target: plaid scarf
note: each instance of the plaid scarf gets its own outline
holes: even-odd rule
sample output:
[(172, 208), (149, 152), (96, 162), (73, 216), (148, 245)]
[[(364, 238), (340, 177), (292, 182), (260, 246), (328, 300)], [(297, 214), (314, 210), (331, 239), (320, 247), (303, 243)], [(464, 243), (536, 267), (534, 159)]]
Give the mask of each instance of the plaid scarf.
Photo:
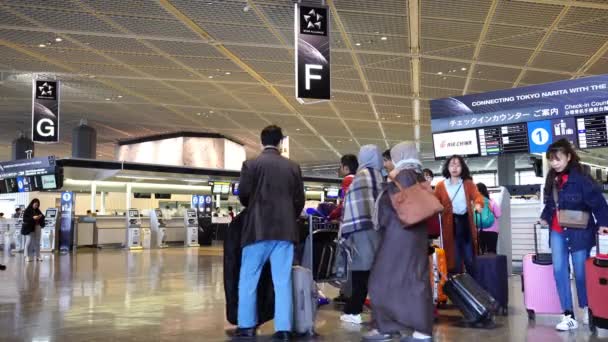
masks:
[(382, 183), (381, 185), (382, 176), (380, 172), (371, 168), (367, 168), (359, 171), (355, 177), (346, 195), (344, 202), (344, 210), (340, 230), (340, 237), (346, 238), (353, 233), (366, 230), (373, 229), (373, 222), (372, 218), (375, 210), (375, 201), (382, 189)]

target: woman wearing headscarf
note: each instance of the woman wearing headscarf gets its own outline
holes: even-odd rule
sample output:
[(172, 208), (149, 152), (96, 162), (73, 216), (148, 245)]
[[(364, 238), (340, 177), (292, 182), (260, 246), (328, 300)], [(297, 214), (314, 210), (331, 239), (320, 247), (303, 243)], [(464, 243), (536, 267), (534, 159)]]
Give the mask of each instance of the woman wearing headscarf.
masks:
[(358, 324), (362, 323), (361, 313), (367, 296), (369, 275), (380, 240), (379, 233), (374, 230), (372, 218), (374, 214), (376, 200), (382, 188), (382, 179), (381, 170), (383, 166), (381, 153), (378, 147), (374, 145), (366, 145), (361, 147), (358, 157), (359, 167), (354, 179), (344, 200), (344, 212), (340, 228), (340, 238), (344, 240), (344, 244), (352, 250), (352, 261), (350, 265), (352, 288), (351, 296), (345, 305), (341, 320), (348, 323)]
[(433, 302), (430, 282), (427, 234), (426, 224), (422, 223), (405, 228), (391, 202), (390, 195), (400, 192), (395, 182), (406, 188), (425, 181), (415, 144), (409, 141), (397, 144), (391, 151), (391, 157), (395, 167), (390, 176), (392, 180), (381, 193), (377, 205), (377, 215), (374, 219), (376, 228), (383, 236), (371, 272), (369, 284), (374, 329), (364, 336), (364, 340), (373, 341), (391, 340), (394, 335), (404, 331), (414, 330), (413, 335), (403, 337), (401, 341), (431, 341), (433, 325)]

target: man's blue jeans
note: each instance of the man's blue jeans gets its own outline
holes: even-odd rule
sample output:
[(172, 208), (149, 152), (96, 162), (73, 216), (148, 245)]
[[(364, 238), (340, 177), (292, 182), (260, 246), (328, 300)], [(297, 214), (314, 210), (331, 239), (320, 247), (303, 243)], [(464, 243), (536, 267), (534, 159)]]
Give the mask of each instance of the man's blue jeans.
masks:
[(588, 302), (586, 288), (585, 263), (589, 256), (590, 251), (585, 249), (572, 252), (568, 251), (568, 246), (565, 235), (551, 230), (550, 236), (554, 271), (554, 275), (560, 300), (561, 306), (564, 311), (573, 311), (573, 306), (571, 290), (571, 285), (569, 267), (569, 257), (571, 254), (575, 278), (576, 287), (578, 298), (579, 307), (583, 308), (588, 306)]
[(272, 276), (275, 294), (275, 316), (274, 325), (276, 331), (292, 331), (293, 308), (292, 287), (292, 277), (291, 273), (294, 250), (293, 243), (286, 241), (262, 241), (247, 246), (243, 249), (239, 285), (238, 326), (242, 328), (252, 328), (257, 326), (257, 286), (263, 266), (270, 259)]

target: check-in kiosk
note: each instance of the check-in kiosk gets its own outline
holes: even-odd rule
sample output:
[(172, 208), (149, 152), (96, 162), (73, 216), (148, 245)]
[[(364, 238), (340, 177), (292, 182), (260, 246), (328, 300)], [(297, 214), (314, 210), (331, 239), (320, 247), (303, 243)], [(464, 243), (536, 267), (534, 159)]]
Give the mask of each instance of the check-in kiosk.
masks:
[(21, 210), (19, 217), (16, 219), (15, 224), (11, 232), (10, 241), (11, 248), (11, 253), (19, 253), (24, 251), (25, 238), (21, 233), (21, 228), (23, 224), (23, 220), (24, 210)]
[(186, 247), (199, 247), (198, 238), (198, 228), (199, 226), (198, 221), (197, 214), (196, 210), (192, 209), (187, 209), (184, 218), (185, 227), (186, 231), (186, 238), (184, 242)]
[(129, 209), (127, 212), (126, 221), (127, 225), (126, 234), (126, 248), (132, 250), (142, 249), (141, 236), (141, 221), (138, 209)]
[(41, 230), (40, 249), (41, 252), (53, 252), (55, 249), (56, 234), (58, 213), (58, 208), (48, 208), (45, 213), (45, 227)]
[(152, 248), (164, 248), (168, 247), (166, 240), (167, 233), (166, 224), (163, 217), (162, 211), (158, 207), (150, 212), (151, 241)]

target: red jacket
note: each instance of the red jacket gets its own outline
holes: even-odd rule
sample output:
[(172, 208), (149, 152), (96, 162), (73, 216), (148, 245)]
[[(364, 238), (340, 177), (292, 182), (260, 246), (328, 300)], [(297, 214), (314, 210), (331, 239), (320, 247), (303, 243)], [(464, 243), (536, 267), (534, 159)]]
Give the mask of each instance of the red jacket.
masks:
[(349, 188), (352, 183), (355, 176), (354, 174), (350, 174), (345, 177), (342, 182), (341, 187), (341, 195), (340, 197), (341, 201), (339, 205), (331, 212), (328, 218), (331, 221), (336, 220), (340, 220), (342, 216), (343, 203), (342, 202)]

